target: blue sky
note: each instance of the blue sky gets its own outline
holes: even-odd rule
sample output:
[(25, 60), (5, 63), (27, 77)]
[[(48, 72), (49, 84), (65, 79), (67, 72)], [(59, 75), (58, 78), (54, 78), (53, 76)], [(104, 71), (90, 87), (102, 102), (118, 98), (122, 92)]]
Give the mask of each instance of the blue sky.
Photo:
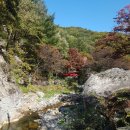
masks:
[(128, 4), (130, 4), (130, 0), (44, 0), (46, 5), (48, 9), (48, 12), (52, 14), (53, 13), (55, 13), (55, 18), (54, 22), (58, 25), (65, 27), (74, 26), (78, 27), (82, 27), (88, 29), (96, 31), (111, 31), (112, 29), (115, 25), (113, 18), (117, 15), (118, 10), (119, 10)]

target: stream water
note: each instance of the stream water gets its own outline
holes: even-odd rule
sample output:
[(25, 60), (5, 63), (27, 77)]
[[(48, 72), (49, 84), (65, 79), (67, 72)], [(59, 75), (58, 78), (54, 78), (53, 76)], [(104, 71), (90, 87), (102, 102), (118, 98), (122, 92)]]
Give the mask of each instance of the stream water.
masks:
[(38, 130), (39, 126), (40, 128), (40, 123), (39, 125), (38, 121), (40, 118), (38, 113), (41, 112), (41, 113), (45, 113), (49, 110), (51, 110), (61, 107), (63, 103), (59, 102), (61, 103), (58, 103), (52, 106), (48, 106), (46, 107), (42, 110), (38, 112), (29, 112), (25, 115), (27, 116), (25, 116), (18, 121), (17, 122), (13, 122), (9, 124), (4, 125), (0, 130)]
[(37, 130), (39, 126), (38, 122), (35, 122), (35, 120), (39, 119), (38, 113), (33, 113), (29, 114), (25, 116), (21, 119), (19, 121), (4, 125), (0, 130)]

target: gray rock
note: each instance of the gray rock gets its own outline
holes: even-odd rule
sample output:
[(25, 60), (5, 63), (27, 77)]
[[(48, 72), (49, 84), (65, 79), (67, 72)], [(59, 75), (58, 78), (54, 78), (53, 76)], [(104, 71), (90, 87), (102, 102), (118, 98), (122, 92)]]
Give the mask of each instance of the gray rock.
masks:
[(18, 88), (14, 83), (8, 82), (8, 77), (6, 73), (5, 73), (1, 67), (0, 68), (0, 98), (8, 96), (12, 95), (10, 94), (20, 93), (19, 89)]
[(40, 99), (41, 98), (42, 98), (46, 95), (42, 92), (38, 91), (36, 93)]
[(18, 56), (14, 56), (15, 61), (18, 63), (22, 63), (22, 61)]
[(114, 92), (115, 92), (121, 89), (130, 89), (130, 71), (117, 68), (112, 68), (114, 69), (110, 69), (106, 71), (96, 74), (90, 76), (90, 77), (86, 82), (84, 86), (84, 89), (83, 94), (85, 95), (92, 94), (96, 94), (100, 96), (107, 96)]
[(0, 65), (6, 65), (6, 61), (4, 59), (2, 55), (0, 55)]
[(49, 129), (45, 126), (43, 126), (39, 129), (42, 130), (47, 130)]
[(119, 127), (121, 128), (117, 128), (117, 130), (130, 130), (130, 127)]
[[(1, 98), (0, 105), (0, 128), (1, 128), (3, 124), (8, 123), (7, 115), (8, 113), (10, 117), (10, 121), (13, 122), (18, 120), (23, 117), (25, 113), (29, 111), (33, 112), (40, 111), (47, 107), (52, 106), (55, 104), (59, 103), (60, 101), (59, 99), (60, 95), (56, 95), (53, 97), (49, 99), (42, 98), (41, 97), (39, 101), (39, 96), (35, 93), (31, 93), (31, 92), (27, 94), (25, 94), (15, 93), (11, 95), (4, 97)], [(52, 112), (51, 112), (51, 114), (56, 114)], [(44, 129), (46, 128), (44, 127), (43, 127)], [(47, 118), (49, 119), (48, 116)]]
[[(62, 116), (60, 112), (59, 112), (57, 108), (53, 109), (51, 109), (46, 112), (47, 113), (43, 113), (39, 116), (41, 116), (41, 125), (42, 127), (41, 128), (44, 128), (46, 125), (47, 129), (48, 130), (64, 130), (58, 123), (59, 120)], [(39, 129), (41, 130), (43, 129)]]

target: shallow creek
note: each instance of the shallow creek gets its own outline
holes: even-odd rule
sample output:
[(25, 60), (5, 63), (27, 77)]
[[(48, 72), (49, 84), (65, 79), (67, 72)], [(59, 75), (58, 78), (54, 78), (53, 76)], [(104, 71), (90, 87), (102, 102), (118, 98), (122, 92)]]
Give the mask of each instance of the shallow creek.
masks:
[(39, 122), (40, 118), (39, 113), (45, 113), (49, 110), (52, 110), (60, 107), (64, 104), (62, 103), (58, 103), (52, 106), (48, 106), (43, 109), (43, 110), (36, 112), (28, 112), (23, 118), (16, 122), (13, 122), (9, 124), (4, 125), (0, 130), (38, 130), (40, 126)]

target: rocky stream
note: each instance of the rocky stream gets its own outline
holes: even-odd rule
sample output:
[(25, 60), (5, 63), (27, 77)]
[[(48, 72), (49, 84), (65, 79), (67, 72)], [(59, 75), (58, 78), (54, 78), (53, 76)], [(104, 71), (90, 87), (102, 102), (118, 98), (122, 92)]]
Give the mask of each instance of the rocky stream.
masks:
[[(67, 109), (71, 106), (66, 107), (68, 103), (73, 101), (76, 103), (72, 105), (73, 108), (70, 115), (68, 115), (70, 119), (72, 116), (73, 118), (71, 121), (78, 119), (79, 115), (75, 115), (73, 111), (75, 106), (77, 111), (80, 107), (80, 114), (85, 114), (81, 111), (84, 110), (88, 110), (86, 109), (90, 107), (90, 114), (92, 114), (92, 117), (93, 121), (100, 116), (101, 119), (107, 118), (105, 116), (101, 114), (97, 116), (97, 112), (95, 113), (94, 114), (92, 110), (97, 111), (96, 109), (102, 107), (101, 103), (99, 103), (99, 98), (97, 97), (100, 97), (100, 99), (105, 99), (105, 101), (114, 93), (119, 90), (121, 93), (125, 94), (123, 98), (122, 98), (120, 94), (120, 98), (110, 98), (108, 103), (112, 103), (110, 104), (115, 106), (114, 102), (119, 103), (123, 103), (127, 101), (127, 105), (124, 108), (120, 107), (120, 110), (124, 110), (122, 111), (126, 114), (123, 114), (123, 121), (128, 121), (126, 124), (126, 122), (120, 123), (124, 125), (117, 124), (118, 126), (116, 129), (104, 127), (103, 130), (129, 130), (129, 123), (128, 119), (129, 115), (130, 104), (129, 106), (130, 97), (129, 93), (130, 87), (130, 71), (122, 70), (124, 69), (115, 68), (96, 74), (90, 76), (89, 78), (83, 86), (83, 93), (79, 95), (80, 94), (71, 94), (75, 96), (65, 95), (55, 95), (55, 96), (48, 99), (45, 98), (43, 93), (39, 91), (35, 93), (31, 92), (27, 94), (23, 94), (14, 83), (8, 81), (7, 75), (4, 72), (1, 66), (0, 71), (0, 88), (1, 86), (0, 95), (0, 130), (65, 130), (65, 128), (61, 125), (60, 124), (60, 120), (63, 116), (63, 112), (67, 107)], [(121, 111), (119, 111), (119, 109), (118, 104), (116, 104), (115, 109), (117, 106), (117, 110), (112, 111), (117, 114), (116, 115), (120, 115)], [(106, 110), (104, 109), (106, 115), (110, 114), (111, 110), (107, 111), (105, 111), (110, 107), (107, 103), (104, 107), (104, 108), (108, 108)], [(69, 102), (67, 102), (67, 98), (66, 98), (66, 102), (62, 102), (60, 101), (64, 98), (63, 97), (69, 97)], [(112, 116), (112, 120), (118, 119), (119, 120), (118, 116), (117, 118), (114, 113)], [(82, 100), (85, 105), (81, 107), (79, 102)], [(78, 128), (74, 130), (79, 130), (80, 126), (76, 126)], [(124, 92), (127, 88), (128, 91), (124, 93)], [(127, 100), (124, 100), (124, 97), (127, 98)], [(93, 97), (95, 98), (91, 98), (91, 94)], [(88, 120), (84, 123), (88, 123)], [(84, 98), (82, 98), (80, 97), (81, 95)], [(85, 98), (83, 96), (85, 96), (88, 98)], [(88, 125), (92, 123), (91, 121)], [(82, 122), (78, 122), (79, 124)], [(89, 113), (84, 112), (87, 114)], [(85, 119), (86, 117), (82, 118)], [(86, 126), (86, 124), (83, 125)], [(89, 95), (90, 97), (87, 96)], [(127, 107), (127, 112), (126, 110)], [(95, 126), (90, 126), (93, 127)]]

